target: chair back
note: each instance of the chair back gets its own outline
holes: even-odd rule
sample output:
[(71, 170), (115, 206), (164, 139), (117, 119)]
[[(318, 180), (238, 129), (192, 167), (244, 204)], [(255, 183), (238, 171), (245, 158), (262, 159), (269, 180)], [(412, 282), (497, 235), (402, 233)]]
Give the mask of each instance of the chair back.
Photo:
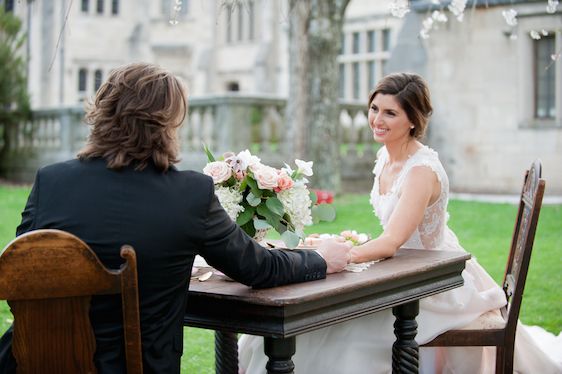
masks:
[(119, 270), (107, 270), (88, 245), (74, 235), (58, 230), (37, 230), (19, 236), (7, 245), (0, 254), (0, 300), (7, 300), (14, 316), (13, 329), (12, 351), (17, 363), (17, 373), (96, 373), (93, 359), (95, 350), (95, 338), (89, 317), (91, 295), (112, 294), (121, 294), (123, 305), (123, 317), (127, 370), (129, 374), (142, 373), (142, 362), (136, 257), (133, 247), (125, 246), (121, 247), (121, 256), (126, 260)]
[(535, 160), (530, 169), (526, 172), (523, 186), (509, 255), (503, 282), (503, 289), (506, 295), (508, 303), (506, 308), (501, 312), (507, 321), (506, 328), (506, 336), (509, 339), (514, 339), (525, 284), (538, 220), (545, 188), (545, 182), (541, 177), (541, 164), (539, 160)]

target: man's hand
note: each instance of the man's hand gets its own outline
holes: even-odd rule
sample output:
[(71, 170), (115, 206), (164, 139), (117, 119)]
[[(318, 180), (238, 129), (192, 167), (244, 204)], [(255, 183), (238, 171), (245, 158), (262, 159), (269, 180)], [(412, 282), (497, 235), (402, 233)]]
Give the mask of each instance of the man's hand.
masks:
[(352, 247), (352, 245), (341, 240), (333, 239), (324, 239), (319, 245), (317, 251), (323, 258), (327, 264), (327, 274), (338, 272), (342, 271), (349, 262), (350, 258), (349, 252)]

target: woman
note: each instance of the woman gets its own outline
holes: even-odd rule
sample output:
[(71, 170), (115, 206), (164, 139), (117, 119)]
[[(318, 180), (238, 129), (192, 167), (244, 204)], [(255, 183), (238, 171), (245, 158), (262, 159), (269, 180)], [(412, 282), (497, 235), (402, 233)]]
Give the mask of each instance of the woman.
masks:
[[(425, 132), (432, 109), (428, 88), (423, 79), (415, 74), (400, 73), (387, 76), (379, 83), (369, 99), (368, 121), (375, 141), (385, 144), (377, 154), (374, 184), (371, 194), (371, 204), (384, 229), (383, 233), (375, 239), (351, 249), (351, 262), (359, 263), (393, 256), (400, 247), (423, 249), (464, 251), (454, 234), (446, 225), (449, 187), (448, 179), (436, 152), (419, 142)], [(297, 337), (297, 347), (294, 359), (296, 373), (390, 373), (394, 318), (389, 309), (381, 312)], [(464, 327), (488, 311), (493, 318), (506, 302), (503, 292), (477, 262), (473, 259), (467, 262), (463, 277), (465, 282), (462, 287), (420, 300), (417, 342), (424, 344), (447, 330)], [(457, 348), (421, 348), (420, 353), (420, 371), (426, 373), (493, 373), (495, 369), (495, 353), (493, 348), (461, 347)], [(525, 328), (519, 327), (516, 345), (515, 371), (525, 373), (562, 373), (562, 362), (556, 362), (535, 345)], [(247, 374), (262, 373), (266, 362), (260, 337), (243, 336), (240, 341), (240, 364)]]

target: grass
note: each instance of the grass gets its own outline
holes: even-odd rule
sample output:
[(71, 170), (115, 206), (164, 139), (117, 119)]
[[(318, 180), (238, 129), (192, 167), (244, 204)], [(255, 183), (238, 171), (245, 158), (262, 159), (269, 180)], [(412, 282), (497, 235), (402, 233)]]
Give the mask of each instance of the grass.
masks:
[[(556, 334), (562, 330), (562, 276), (560, 267), (562, 257), (562, 205), (542, 207), (521, 313), (521, 320), (527, 324), (540, 326)], [(516, 211), (516, 206), (507, 204), (498, 204), (456, 201), (451, 201), (449, 208), (451, 217), (449, 224), (459, 238), (461, 244), (478, 259), (480, 263), (499, 284), (502, 279), (511, 238)], [(376, 237), (382, 230), (372, 211), (367, 195), (344, 195), (337, 197), (335, 204), (338, 216), (334, 222), (318, 224), (307, 229), (307, 233), (320, 232), (337, 233), (345, 229), (354, 229)], [(192, 328), (184, 328), (184, 354), (182, 358), (182, 373), (214, 373), (214, 336), (212, 331)], [(0, 186), (0, 248), (4, 247), (14, 236), (15, 230), (20, 221), (20, 215), (29, 192), (29, 187)], [(6, 303), (2, 301), (0, 305), (0, 334), (6, 330), (12, 318)]]

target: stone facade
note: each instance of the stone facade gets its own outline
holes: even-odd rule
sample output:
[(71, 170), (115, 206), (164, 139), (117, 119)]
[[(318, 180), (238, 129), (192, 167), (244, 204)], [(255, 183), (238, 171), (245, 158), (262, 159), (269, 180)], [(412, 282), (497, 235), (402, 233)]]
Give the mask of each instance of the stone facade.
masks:
[[(530, 36), (530, 30), (545, 31), (555, 39), (553, 54), (562, 50), (562, 14), (546, 14), (545, 9), (546, 2), (535, 2), (480, 7), (466, 13), (464, 22), (457, 22), (452, 16), (447, 24), (438, 30), (431, 31), (428, 40), (415, 39), (414, 34), (427, 14), (426, 8), (407, 17), (389, 67), (396, 71), (410, 68), (421, 73), (429, 81), (435, 110), (431, 120), (428, 143), (439, 152), (449, 175), (452, 188), (457, 191), (497, 193), (520, 193), (523, 171), (538, 157), (543, 163), (543, 176), (547, 181), (546, 194), (562, 194), (562, 63), (559, 59), (550, 65), (555, 87), (555, 117), (546, 119), (534, 119), (535, 64), (533, 58), (535, 41)], [(518, 24), (514, 27), (508, 27), (501, 12), (511, 8), (518, 12)], [(405, 59), (418, 62), (409, 66)]]
[[(562, 50), (562, 18), (559, 11), (552, 15), (545, 12), (546, 2), (510, 2), (502, 5), (500, 0), (489, 2), (490, 6), (467, 10), (464, 22), (459, 23), (448, 13), (450, 20), (438, 30), (431, 31), (429, 40), (421, 40), (418, 34), (428, 9), (419, 1), (412, 2), (414, 10), (401, 20), (388, 15), (386, 0), (352, 0), (348, 6), (344, 28), (344, 47), (339, 58), (341, 79), (340, 97), (347, 103), (362, 104), (378, 79), (392, 71), (417, 71), (429, 81), (435, 109), (426, 143), (439, 152), (450, 177), (452, 190), (474, 192), (515, 193), (520, 190), (522, 171), (537, 157), (543, 161), (543, 174), (548, 183), (547, 194), (562, 194), (562, 65), (560, 58), (548, 68), (554, 70), (556, 114), (553, 119), (539, 120), (533, 118), (534, 106), (534, 42), (529, 36), (530, 29), (547, 30), (555, 39), (555, 52)], [(130, 61), (143, 60), (161, 64), (186, 80), (193, 98), (238, 91), (242, 94), (286, 96), (288, 91), (288, 1), (255, 0), (242, 2), (217, 0), (183, 0), (182, 10), (174, 15), (172, 0), (93, 0), (75, 1), (67, 14), (69, 0), (37, 1), (17, 2), (14, 11), (25, 21), (29, 37), (29, 80), (33, 109), (57, 108), (75, 105), (94, 94), (96, 86), (114, 67)], [(363, 111), (344, 112), (340, 119), (343, 127), (367, 127)], [(517, 27), (507, 26), (500, 12), (513, 7), (520, 13)], [(364, 169), (365, 179), (371, 179), (370, 170)], [(169, 23), (169, 19), (178, 19), (176, 26)], [(58, 35), (66, 19), (65, 31)], [(115, 2), (119, 5), (115, 15), (113, 9)], [(354, 140), (369, 142), (368, 137)]]

